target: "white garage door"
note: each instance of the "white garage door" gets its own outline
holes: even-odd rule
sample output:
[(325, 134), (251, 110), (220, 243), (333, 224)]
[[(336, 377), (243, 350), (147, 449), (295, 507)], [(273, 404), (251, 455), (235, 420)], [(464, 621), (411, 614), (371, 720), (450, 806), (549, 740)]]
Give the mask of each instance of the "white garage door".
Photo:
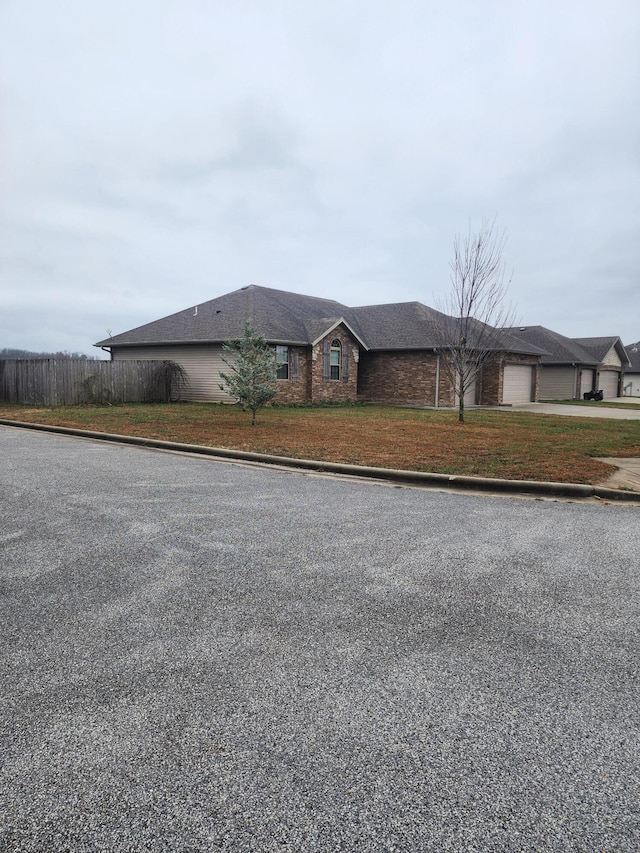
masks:
[(504, 371), (502, 403), (516, 403), (529, 402), (532, 400), (533, 376), (533, 367), (529, 365), (505, 365)]
[(603, 391), (604, 398), (614, 398), (618, 396), (619, 372), (617, 371), (601, 371), (598, 383), (598, 389)]
[(585, 392), (589, 392), (593, 390), (595, 371), (592, 369), (583, 368), (581, 372), (581, 397)]

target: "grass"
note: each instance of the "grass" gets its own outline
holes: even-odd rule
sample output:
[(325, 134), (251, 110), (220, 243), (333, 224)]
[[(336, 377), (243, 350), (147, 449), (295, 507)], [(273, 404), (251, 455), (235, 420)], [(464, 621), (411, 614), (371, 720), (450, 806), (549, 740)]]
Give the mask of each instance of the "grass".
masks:
[(236, 407), (211, 404), (183, 403), (179, 404), (64, 407), (46, 408), (0, 404), (0, 418), (243, 450), (301, 458), (441, 473), (593, 484), (604, 481), (612, 472), (610, 467), (592, 458), (597, 456), (640, 457), (640, 421), (559, 417), (504, 410), (468, 410), (465, 424), (457, 423), (457, 412), (358, 405), (322, 408), (300, 407), (270, 407), (259, 413), (257, 426), (251, 428), (248, 415)]

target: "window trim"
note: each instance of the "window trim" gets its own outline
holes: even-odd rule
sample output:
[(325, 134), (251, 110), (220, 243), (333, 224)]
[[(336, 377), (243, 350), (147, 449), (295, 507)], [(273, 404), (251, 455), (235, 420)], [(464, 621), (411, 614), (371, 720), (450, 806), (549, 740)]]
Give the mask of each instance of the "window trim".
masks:
[[(332, 381), (339, 381), (342, 375), (343, 357), (343, 346), (341, 340), (336, 338), (331, 341), (329, 351), (329, 379)], [(338, 357), (335, 364), (334, 362), (334, 355)]]

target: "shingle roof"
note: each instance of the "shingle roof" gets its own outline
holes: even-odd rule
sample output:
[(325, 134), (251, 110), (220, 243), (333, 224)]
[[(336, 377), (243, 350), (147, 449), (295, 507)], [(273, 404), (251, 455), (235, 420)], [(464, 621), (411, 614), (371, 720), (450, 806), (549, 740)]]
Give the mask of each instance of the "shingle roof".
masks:
[(565, 364), (575, 364), (596, 365), (600, 362), (593, 354), (583, 347), (576, 341), (542, 326), (531, 326), (527, 327), (514, 327), (505, 331), (544, 350), (546, 354), (542, 356), (541, 363), (550, 365)]
[(99, 342), (96, 346), (113, 346), (188, 343), (216, 343), (241, 338), (246, 320), (250, 321), (269, 342), (295, 343), (304, 344), (310, 340), (304, 320), (316, 320), (326, 318), (329, 325), (344, 314), (346, 307), (334, 301), (269, 289), (251, 285), (240, 289)]
[(626, 352), (620, 338), (616, 336), (610, 336), (607, 337), (573, 338), (575, 342), (584, 348), (596, 358), (599, 364), (603, 362), (608, 352), (614, 347), (622, 361), (626, 356)]
[[(95, 345), (108, 347), (195, 343), (218, 343), (240, 338), (247, 319), (271, 343), (308, 345), (317, 340), (342, 321), (350, 328), (363, 347), (376, 350), (431, 349), (438, 345), (442, 321), (451, 319), (418, 302), (398, 303), (351, 308), (336, 301), (250, 285), (214, 299), (99, 342)], [(500, 331), (493, 348), (527, 354), (541, 354), (538, 348)], [(483, 327), (473, 320), (471, 326), (477, 335)]]
[(640, 373), (640, 341), (625, 347), (625, 350), (630, 363), (630, 367), (626, 369), (628, 373)]

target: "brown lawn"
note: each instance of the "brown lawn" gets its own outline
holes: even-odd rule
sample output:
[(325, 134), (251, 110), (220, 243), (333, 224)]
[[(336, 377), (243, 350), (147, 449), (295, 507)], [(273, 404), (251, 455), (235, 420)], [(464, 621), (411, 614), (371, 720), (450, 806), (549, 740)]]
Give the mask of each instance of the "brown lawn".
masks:
[(547, 416), (501, 410), (472, 410), (466, 413), (466, 423), (458, 424), (456, 412), (374, 406), (304, 407), (270, 407), (258, 413), (258, 424), (251, 428), (248, 414), (233, 406), (183, 403), (166, 405), (125, 405), (109, 407), (72, 407), (42, 408), (0, 404), (0, 418), (64, 426), (302, 458), (442, 473), (594, 484), (605, 480), (612, 471), (608, 466), (594, 460), (594, 456), (640, 456), (640, 421), (608, 420)]

